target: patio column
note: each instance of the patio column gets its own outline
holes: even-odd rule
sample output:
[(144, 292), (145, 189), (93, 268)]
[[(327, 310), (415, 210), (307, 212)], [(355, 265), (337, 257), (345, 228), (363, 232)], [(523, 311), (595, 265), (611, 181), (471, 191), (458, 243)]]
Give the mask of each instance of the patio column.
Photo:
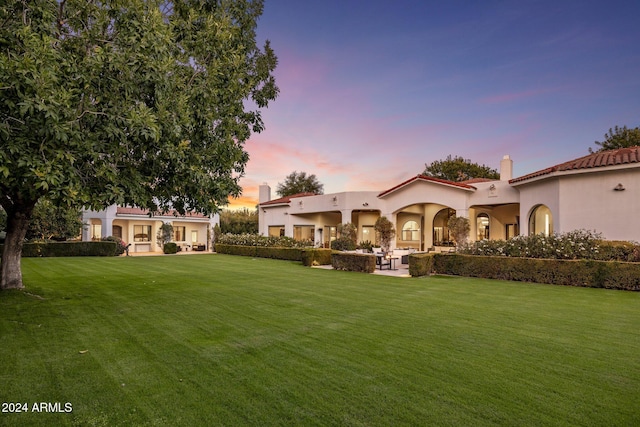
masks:
[(352, 221), (352, 209), (342, 209), (341, 211), (342, 219), (341, 223), (351, 223)]

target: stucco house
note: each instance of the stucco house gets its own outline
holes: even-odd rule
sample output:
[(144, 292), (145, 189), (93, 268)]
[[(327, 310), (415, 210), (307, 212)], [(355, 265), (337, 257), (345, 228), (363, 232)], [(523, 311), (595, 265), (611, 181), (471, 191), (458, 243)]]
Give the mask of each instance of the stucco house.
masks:
[(174, 232), (173, 241), (184, 250), (209, 250), (211, 245), (210, 238), (214, 226), (219, 223), (219, 215), (206, 216), (199, 214), (189, 214), (182, 216), (170, 212), (166, 214), (154, 214), (150, 215), (150, 211), (134, 207), (124, 207), (113, 205), (102, 211), (84, 210), (82, 214), (82, 220), (87, 226), (83, 229), (82, 241), (98, 240), (103, 237), (110, 236), (118, 237), (131, 244), (130, 252), (162, 252), (162, 248), (157, 243), (157, 234), (163, 223), (170, 223), (173, 227)]
[(317, 246), (328, 247), (337, 236), (337, 224), (350, 222), (357, 226), (357, 240), (375, 242), (374, 224), (379, 216), (386, 216), (394, 225), (397, 234), (390, 248), (410, 248), (423, 251), (452, 245), (446, 222), (451, 215), (468, 217), (471, 225), (470, 240), (493, 239), (508, 239), (515, 236), (541, 233), (566, 232), (578, 229), (596, 230), (609, 240), (640, 240), (640, 146), (595, 153), (516, 178), (512, 177), (513, 161), (507, 155), (500, 162), (500, 180), (475, 179), (463, 182), (452, 182), (421, 175), (414, 176), (391, 188), (381, 191), (354, 191), (320, 195), (304, 193), (272, 200), (270, 187), (266, 184), (260, 186), (259, 201), (259, 233), (265, 235), (283, 235), (299, 239), (312, 239)]

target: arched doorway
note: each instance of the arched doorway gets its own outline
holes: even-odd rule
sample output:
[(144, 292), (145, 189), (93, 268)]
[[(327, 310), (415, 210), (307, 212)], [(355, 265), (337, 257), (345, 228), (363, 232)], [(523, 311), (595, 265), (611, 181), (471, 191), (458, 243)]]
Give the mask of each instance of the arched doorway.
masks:
[(476, 219), (477, 241), (484, 240), (489, 240), (490, 238), (489, 216), (485, 213), (480, 213), (482, 214), (477, 215)]
[(453, 242), (450, 236), (448, 225), (449, 218), (450, 218), (456, 215), (456, 211), (454, 209), (446, 208), (439, 211), (435, 216), (433, 222), (433, 242), (434, 246), (454, 246)]
[(553, 217), (551, 211), (547, 206), (543, 205), (537, 205), (532, 211), (529, 218), (529, 235), (542, 234), (548, 236), (553, 233)]

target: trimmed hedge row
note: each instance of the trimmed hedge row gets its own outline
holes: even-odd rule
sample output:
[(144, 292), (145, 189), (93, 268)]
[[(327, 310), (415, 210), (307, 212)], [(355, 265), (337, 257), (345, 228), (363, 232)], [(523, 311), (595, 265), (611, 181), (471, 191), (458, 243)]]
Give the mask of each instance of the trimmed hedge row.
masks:
[(327, 265), (331, 263), (331, 249), (303, 248), (279, 247), (246, 246), (234, 245), (216, 243), (215, 248), (216, 253), (235, 255), (297, 261), (301, 261), (304, 265), (311, 266), (314, 261), (319, 265)]
[(432, 255), (420, 254), (410, 256), (410, 274), (424, 273), (432, 262), (431, 272), (463, 276), (563, 285), (636, 291), (640, 290), (640, 264), (614, 261), (537, 259), (527, 258), (517, 258), (451, 254), (436, 254)]
[(413, 277), (426, 276), (432, 274), (433, 270), (435, 253), (421, 253), (417, 254), (410, 254), (408, 259), (409, 261), (409, 274)]
[[(97, 241), (83, 242), (74, 241), (70, 242), (51, 242), (23, 243), (22, 257), (61, 257), (84, 256), (115, 256), (117, 251), (118, 246), (116, 242), (110, 241)], [(3, 245), (0, 245), (0, 253), (2, 253)]]
[(331, 254), (331, 264), (334, 269), (339, 270), (352, 271), (368, 273), (372, 273), (375, 271), (376, 263), (376, 256), (372, 254), (365, 254), (351, 253), (335, 252)]

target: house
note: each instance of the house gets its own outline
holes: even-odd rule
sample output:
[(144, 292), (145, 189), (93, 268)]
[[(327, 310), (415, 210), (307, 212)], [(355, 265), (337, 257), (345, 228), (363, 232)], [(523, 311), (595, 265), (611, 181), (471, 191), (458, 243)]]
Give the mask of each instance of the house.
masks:
[(170, 223), (173, 227), (173, 241), (183, 250), (209, 250), (211, 238), (215, 224), (219, 224), (219, 215), (208, 216), (197, 214), (189, 214), (181, 216), (173, 212), (162, 214), (152, 214), (147, 210), (134, 207), (124, 207), (113, 205), (102, 211), (84, 210), (82, 214), (82, 222), (88, 226), (84, 227), (82, 241), (98, 240), (103, 237), (110, 236), (115, 236), (130, 244), (130, 252), (162, 252), (163, 248), (158, 245), (157, 234), (163, 223)]
[(452, 182), (421, 175), (414, 176), (389, 189), (381, 191), (356, 191), (319, 195), (304, 193), (272, 200), (270, 187), (266, 184), (260, 186), (259, 205), (259, 233), (265, 235), (282, 235), (300, 239), (312, 239), (316, 246), (329, 247), (331, 241), (337, 238), (337, 224), (350, 222), (357, 226), (357, 240), (375, 242), (374, 224), (380, 216), (386, 216), (394, 225), (397, 234), (390, 248), (412, 248), (420, 251), (453, 245), (446, 222), (453, 215), (469, 218), (471, 227), (470, 240), (495, 239), (508, 239), (518, 235), (545, 234), (583, 229), (599, 231), (605, 239), (640, 241), (640, 146), (595, 153), (516, 178), (512, 178), (513, 162), (507, 155), (500, 162), (500, 180), (477, 179), (461, 182)]

